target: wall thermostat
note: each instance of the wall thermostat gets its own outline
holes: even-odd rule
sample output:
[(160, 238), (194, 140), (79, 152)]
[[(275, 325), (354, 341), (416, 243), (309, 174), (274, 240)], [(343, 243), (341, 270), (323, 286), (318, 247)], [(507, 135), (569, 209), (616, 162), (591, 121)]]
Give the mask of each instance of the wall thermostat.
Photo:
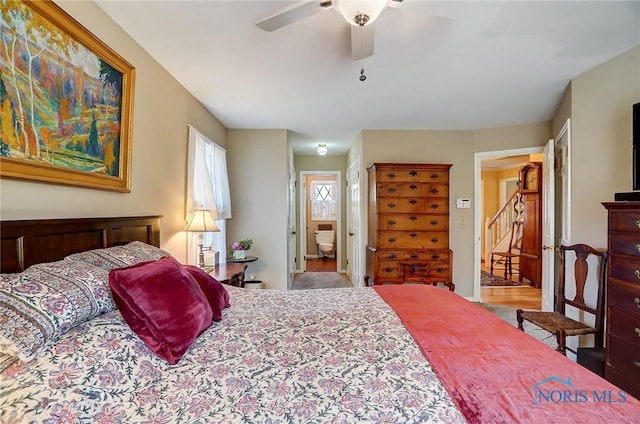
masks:
[(456, 201), (456, 207), (464, 209), (465, 208), (470, 208), (471, 205), (470, 200), (469, 198), (457, 198)]

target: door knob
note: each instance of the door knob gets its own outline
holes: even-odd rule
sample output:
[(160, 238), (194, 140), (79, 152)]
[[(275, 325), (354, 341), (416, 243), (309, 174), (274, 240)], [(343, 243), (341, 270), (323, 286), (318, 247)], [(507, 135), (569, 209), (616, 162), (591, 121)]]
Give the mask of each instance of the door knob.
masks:
[(554, 250), (559, 252), (559, 247), (558, 247), (551, 245), (543, 245), (542, 248), (544, 250)]
[(349, 232), (349, 236), (353, 236), (355, 234), (353, 232)]

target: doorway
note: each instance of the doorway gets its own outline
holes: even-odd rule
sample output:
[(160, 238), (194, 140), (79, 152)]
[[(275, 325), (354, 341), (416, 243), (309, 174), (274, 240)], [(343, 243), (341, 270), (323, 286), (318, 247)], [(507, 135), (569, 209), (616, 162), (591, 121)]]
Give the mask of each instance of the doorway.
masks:
[[(302, 271), (319, 272), (340, 272), (340, 268), (342, 253), (342, 229), (341, 180), (339, 171), (300, 171), (301, 186), (300, 197), (300, 250), (302, 259), (301, 263)], [(323, 232), (321, 236), (325, 238), (318, 243), (317, 233)], [(333, 232), (331, 237), (326, 231)]]
[(501, 198), (508, 199), (514, 190), (513, 180), (517, 180), (517, 172), (522, 165), (532, 160), (531, 154), (540, 156), (532, 158), (536, 161), (542, 161), (543, 147), (528, 148), (476, 153), (474, 157), (475, 204), (474, 289), (474, 300), (478, 301), (506, 306), (540, 310), (542, 301), (542, 289), (520, 284), (516, 266), (512, 275), (504, 280), (512, 280), (513, 285), (509, 285), (508, 281), (500, 281), (506, 285), (492, 285), (483, 276), (489, 276), (490, 262), (490, 252), (485, 243), (485, 228), (493, 219), (495, 214), (503, 204), (498, 203)]

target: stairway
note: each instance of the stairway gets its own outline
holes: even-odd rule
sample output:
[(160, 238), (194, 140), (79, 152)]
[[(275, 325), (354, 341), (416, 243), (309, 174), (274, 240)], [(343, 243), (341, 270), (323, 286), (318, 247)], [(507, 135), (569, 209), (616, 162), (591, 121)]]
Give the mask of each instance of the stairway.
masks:
[(523, 205), (522, 198), (517, 188), (514, 191), (500, 208), (493, 218), (488, 218), (485, 220), (484, 255), (485, 264), (489, 264), (490, 260), (491, 252), (498, 250), (506, 250), (510, 241), (511, 235), (511, 231), (513, 222), (522, 220), (523, 212)]

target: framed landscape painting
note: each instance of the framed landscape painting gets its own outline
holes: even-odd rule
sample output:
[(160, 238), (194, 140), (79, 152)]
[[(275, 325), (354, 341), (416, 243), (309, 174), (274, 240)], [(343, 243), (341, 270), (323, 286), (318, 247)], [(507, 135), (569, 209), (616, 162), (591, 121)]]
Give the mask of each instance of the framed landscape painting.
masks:
[(128, 192), (129, 185), (133, 95), (135, 69), (131, 65), (51, 1), (1, 0), (0, 34), (0, 177), (78, 186), (97, 189)]

